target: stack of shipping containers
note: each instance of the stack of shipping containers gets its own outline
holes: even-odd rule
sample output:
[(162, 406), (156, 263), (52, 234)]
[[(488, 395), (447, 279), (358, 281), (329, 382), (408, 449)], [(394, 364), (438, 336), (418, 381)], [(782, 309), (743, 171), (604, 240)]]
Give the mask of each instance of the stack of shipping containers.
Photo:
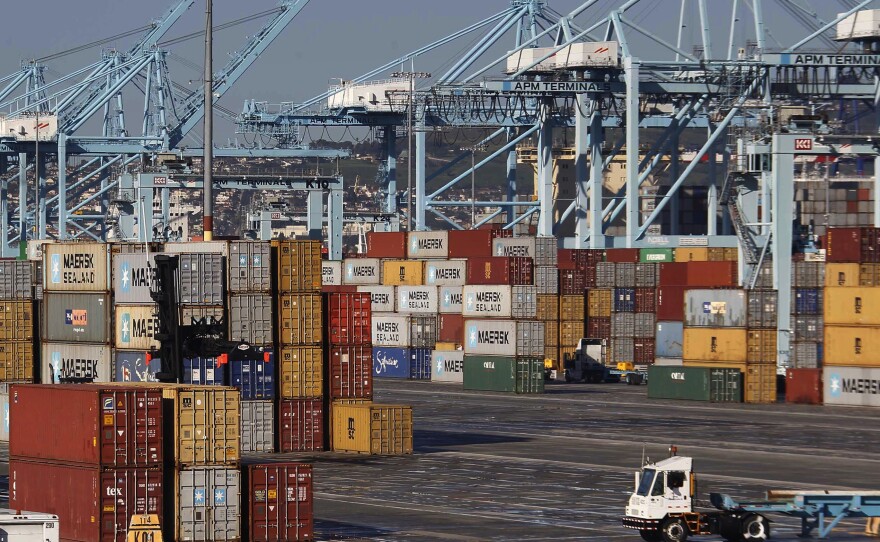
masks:
[(157, 308), (151, 297), (151, 287), (155, 272), (155, 253), (147, 253), (142, 245), (121, 245), (112, 251), (112, 287), (115, 321), (114, 382), (140, 382), (155, 381), (155, 375), (160, 369), (160, 360), (148, 358), (146, 352), (159, 345), (153, 338), (157, 327)]
[[(180, 322), (190, 323), (194, 320), (225, 321), (225, 310), (226, 258), (221, 252), (185, 252), (179, 254), (178, 269), (179, 288), (178, 295), (180, 306)], [(229, 385), (229, 378), (227, 367), (216, 357), (197, 356), (192, 358), (184, 358), (183, 365), (182, 382), (189, 384), (212, 385)], [(223, 242), (223, 253), (228, 253), (228, 246)]]
[(438, 288), (437, 338), (432, 356), (432, 367), (431, 380), (439, 382), (463, 383), (463, 334), (464, 318), (462, 314), (463, 289), (466, 275), (466, 259), (450, 259), (448, 260), (433, 260), (425, 262), (425, 284)]
[[(824, 324), (823, 319), (824, 303), (824, 286), (847, 286), (847, 273), (839, 274), (840, 267), (852, 264), (827, 263), (827, 268), (832, 274), (826, 274), (826, 262), (794, 261), (792, 271), (792, 302), (791, 319), (793, 331), (791, 345), (791, 355), (792, 366), (797, 369), (809, 369), (815, 371), (821, 368), (824, 334)], [(843, 284), (828, 284), (826, 279), (842, 280)], [(853, 282), (855, 282), (855, 272), (850, 272)]]
[(276, 245), (278, 292), (277, 298), (278, 370), (280, 377), (280, 397), (277, 410), (279, 448), (281, 452), (324, 450), (324, 415), (323, 400), (325, 378), (331, 377), (324, 371), (323, 356), (323, 306), (320, 292), (322, 271), (320, 243), (313, 241), (278, 241)]
[[(0, 441), (9, 441), (9, 401), (8, 388), (10, 384), (32, 382), (36, 375), (34, 369), (35, 362), (38, 358), (34, 350), (37, 313), (34, 300), (34, 267), (32, 261), (0, 260), (0, 303), (3, 307), (2, 333), (2, 344), (0, 344), (0, 416)], [(13, 336), (30, 337), (29, 339), (12, 339)], [(16, 329), (16, 326), (28, 326), (29, 329)], [(28, 307), (29, 311), (22, 314), (22, 310)]]

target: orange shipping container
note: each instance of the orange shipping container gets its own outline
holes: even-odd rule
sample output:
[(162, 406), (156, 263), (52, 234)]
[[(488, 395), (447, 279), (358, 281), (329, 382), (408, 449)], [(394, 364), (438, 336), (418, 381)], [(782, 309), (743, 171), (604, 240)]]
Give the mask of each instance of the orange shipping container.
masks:
[(726, 362), (743, 363), (747, 361), (747, 333), (745, 329), (729, 328), (684, 328), (683, 357), (686, 360), (713, 362)]
[(871, 326), (826, 326), (824, 332), (824, 366), (880, 367), (880, 328)]
[(855, 263), (827, 263), (825, 271), (825, 280), (824, 284), (826, 288), (833, 287), (855, 287), (859, 286), (859, 264)]
[(560, 320), (571, 320), (569, 321), (579, 320), (583, 321), (585, 317), (585, 300), (583, 295), (563, 295), (560, 299)]
[(880, 288), (865, 288), (861, 287), (847, 288), (834, 287), (825, 289), (824, 298), (824, 321), (826, 325), (865, 325), (876, 326), (880, 325)]
[(747, 403), (775, 403), (777, 400), (777, 375), (776, 364), (771, 365), (749, 365), (744, 372), (744, 401)]

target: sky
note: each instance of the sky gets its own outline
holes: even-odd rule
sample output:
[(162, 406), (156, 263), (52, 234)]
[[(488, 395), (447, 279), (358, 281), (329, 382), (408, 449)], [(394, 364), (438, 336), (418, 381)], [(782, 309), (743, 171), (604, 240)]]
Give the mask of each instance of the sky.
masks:
[[(223, 107), (239, 112), (246, 98), (273, 103), (302, 100), (322, 93), (334, 78), (351, 78), (510, 6), (509, 0), (372, 0), (368, 2), (348, 0), (312, 0), (221, 100)], [(38, 0), (30, 2), (16, 2), (4, 7), (5, 21), (0, 50), (0, 75), (16, 72), (22, 59), (39, 58), (144, 26), (167, 11), (173, 0), (77, 0), (69, 2)], [(638, 24), (654, 30), (668, 41), (675, 42), (680, 0), (643, 0), (628, 16)], [(169, 62), (172, 80), (198, 88), (203, 54), (203, 43), (201, 37), (173, 46)], [(228, 60), (227, 53), (244, 44), (247, 35), (255, 33), (266, 18), (217, 32), (215, 39), (215, 65), (219, 68)], [(245, 2), (214, 0), (214, 21), (216, 25), (276, 7), (275, 0), (252, 0)], [(779, 0), (768, 0), (768, 26), (774, 40), (788, 44), (806, 31), (775, 5)], [(475, 34), (417, 61), (415, 69), (441, 73), (475, 40)], [(48, 62), (47, 80), (54, 79), (101, 58), (101, 46)], [(726, 51), (731, 0), (712, 0), (710, 18), (714, 31), (713, 49)], [(198, 0), (165, 37), (172, 38), (203, 29), (205, 0)], [(688, 24), (683, 33), (686, 44), (700, 40), (695, 1), (688, 2)], [(601, 0), (579, 20), (587, 26), (621, 1)], [(809, 3), (826, 18), (844, 9), (841, 1), (813, 0)], [(549, 7), (564, 14), (582, 4), (582, 0), (548, 0)], [(649, 40), (633, 38), (634, 46), (649, 56), (659, 48)], [(503, 46), (495, 47), (484, 59), (501, 57), (514, 38), (511, 33)], [(103, 46), (125, 49), (134, 44), (139, 34)], [(137, 111), (142, 106), (132, 100), (126, 106), (127, 111)], [(743, 21), (750, 23), (750, 15), (739, 1)], [(231, 127), (220, 125), (218, 134), (231, 136)], [(736, 32), (739, 39), (749, 38), (749, 30), (742, 28)]]

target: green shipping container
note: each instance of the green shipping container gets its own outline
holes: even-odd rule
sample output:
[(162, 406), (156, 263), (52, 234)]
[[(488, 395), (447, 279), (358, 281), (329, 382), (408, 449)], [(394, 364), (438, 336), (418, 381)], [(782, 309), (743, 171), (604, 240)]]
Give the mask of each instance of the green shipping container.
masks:
[(642, 248), (640, 251), (640, 262), (659, 263), (674, 262), (674, 249), (668, 248)]
[(493, 391), (515, 393), (544, 393), (544, 373), (543, 360), (533, 357), (522, 357), (479, 355), (465, 355), (463, 367), (463, 388), (467, 390)]
[(670, 366), (650, 366), (648, 376), (648, 398), (694, 400), (714, 402), (742, 402), (743, 393), (742, 374), (738, 369)]

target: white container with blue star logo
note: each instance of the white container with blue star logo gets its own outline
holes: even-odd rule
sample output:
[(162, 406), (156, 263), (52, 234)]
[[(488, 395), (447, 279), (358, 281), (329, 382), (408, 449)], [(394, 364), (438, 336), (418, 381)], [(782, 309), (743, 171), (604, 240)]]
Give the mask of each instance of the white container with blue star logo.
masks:
[(407, 254), (407, 258), (417, 258), (421, 259), (430, 258), (448, 258), (448, 231), (416, 231), (408, 233)]
[(343, 261), (325, 260), (322, 263), (322, 285), (327, 286), (337, 286), (343, 284), (342, 279), (343, 273), (342, 269)]
[(151, 296), (151, 285), (156, 272), (155, 259), (155, 252), (148, 255), (144, 253), (138, 254), (127, 253), (113, 255), (113, 266), (112, 283), (116, 304), (153, 304), (154, 302)]
[(231, 540), (240, 540), (241, 533), (240, 472), (238, 468), (215, 467), (178, 469), (175, 474), (175, 501), (178, 505), (174, 511), (174, 540), (184, 541)]
[(395, 297), (396, 289), (394, 286), (358, 286), (356, 291), (370, 293), (371, 297), (371, 310), (373, 313), (382, 312), (395, 312), (396, 301)]
[(444, 314), (461, 314), (463, 309), (463, 286), (441, 286), (438, 293), (439, 313)]
[(880, 368), (858, 367), (826, 366), (823, 371), (824, 403), (836, 405), (867, 406), (880, 407)]
[(380, 260), (376, 258), (351, 258), (343, 260), (343, 284), (350, 285), (377, 285), (381, 284), (382, 265)]
[(426, 285), (439, 286), (463, 286), (466, 281), (466, 260), (461, 259), (455, 260), (428, 260), (424, 262), (424, 281)]
[(50, 291), (100, 292), (109, 290), (109, 283), (110, 245), (105, 243), (60, 243), (44, 245), (43, 274), (44, 290)]
[(115, 346), (122, 349), (147, 350), (160, 348), (159, 342), (153, 337), (158, 330), (158, 310), (156, 305), (115, 305)]
[(433, 352), (431, 381), (442, 382), (463, 383), (463, 371), (464, 351), (442, 351), (436, 350)]

